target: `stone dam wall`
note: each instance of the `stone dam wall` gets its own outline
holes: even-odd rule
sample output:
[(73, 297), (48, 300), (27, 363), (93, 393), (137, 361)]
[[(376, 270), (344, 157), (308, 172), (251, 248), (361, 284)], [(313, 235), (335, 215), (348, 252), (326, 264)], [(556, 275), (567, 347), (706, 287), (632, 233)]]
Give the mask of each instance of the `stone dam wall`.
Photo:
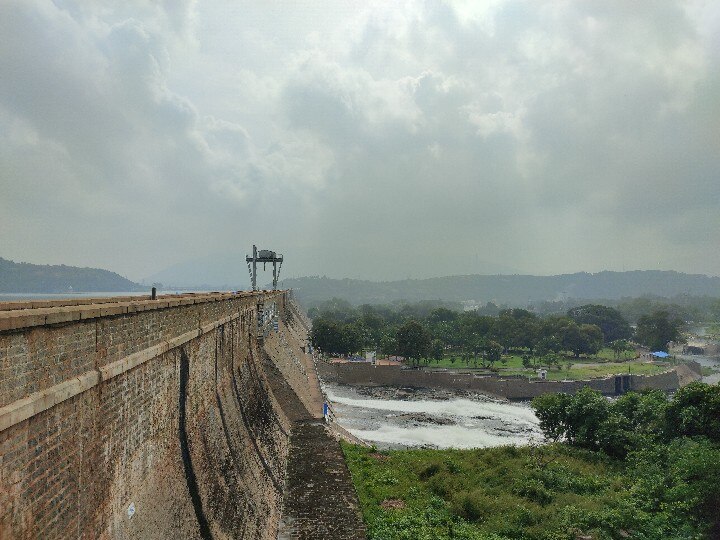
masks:
[(656, 389), (667, 391), (672, 391), (694, 380), (700, 380), (700, 365), (694, 362), (681, 365), (662, 373), (654, 375), (621, 375), (604, 378), (575, 381), (551, 381), (529, 380), (525, 378), (504, 378), (493, 376), (477, 376), (471, 373), (459, 373), (451, 371), (435, 371), (423, 369), (402, 369), (397, 366), (374, 366), (368, 363), (333, 363), (319, 362), (317, 366), (319, 374), (323, 380), (350, 385), (362, 385), (393, 386), (474, 391), (512, 400), (528, 400), (541, 394), (556, 392), (573, 393), (586, 386), (590, 387), (607, 395), (618, 395), (631, 390)]
[[(322, 410), (316, 375), (304, 355), (305, 322), (285, 291), (269, 291), (253, 293), (222, 293), (169, 296), (151, 300), (135, 297), (0, 304), (0, 539), (72, 538), (276, 539), (280, 523), (292, 424), (287, 407), (300, 401), (308, 419), (321, 418)], [(261, 308), (278, 319), (279, 331), (268, 324), (258, 325)], [(272, 392), (271, 383), (286, 392)]]

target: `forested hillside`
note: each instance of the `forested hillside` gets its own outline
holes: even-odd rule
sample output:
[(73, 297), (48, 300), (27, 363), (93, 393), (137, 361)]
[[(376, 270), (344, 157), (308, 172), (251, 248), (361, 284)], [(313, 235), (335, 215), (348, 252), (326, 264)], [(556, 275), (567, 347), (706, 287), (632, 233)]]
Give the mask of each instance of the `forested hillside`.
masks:
[(0, 258), (0, 293), (41, 293), (98, 292), (140, 291), (146, 288), (111, 271), (92, 268), (83, 268), (61, 265), (38, 265), (27, 263), (16, 263), (12, 261)]
[(386, 303), (396, 300), (415, 301), (439, 299), (447, 301), (468, 301), (525, 306), (532, 302), (554, 301), (572, 298), (579, 299), (616, 299), (654, 295), (668, 297), (679, 295), (702, 296), (720, 296), (720, 278), (696, 274), (687, 274), (670, 271), (642, 271), (614, 272), (606, 271), (593, 274), (580, 273), (551, 276), (511, 275), (472, 275), (382, 282), (348, 279), (332, 279), (324, 277), (305, 277), (284, 280), (283, 287), (294, 289), (299, 299), (307, 308), (334, 297), (343, 298), (354, 304), (372, 303)]

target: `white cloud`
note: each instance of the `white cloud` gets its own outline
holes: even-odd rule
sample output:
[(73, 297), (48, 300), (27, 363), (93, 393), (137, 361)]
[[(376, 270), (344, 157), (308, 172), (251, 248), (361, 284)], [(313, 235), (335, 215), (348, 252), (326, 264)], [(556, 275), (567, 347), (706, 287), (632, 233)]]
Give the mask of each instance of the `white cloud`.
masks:
[[(337, 2), (260, 4), (252, 2), (51, 2), (28, 0), (0, 4), (0, 72), (0, 223), (3, 231), (0, 255), (20, 260), (106, 266), (138, 278), (176, 262), (225, 249), (243, 251), (255, 241), (287, 253), (289, 274), (321, 273), (383, 278), (483, 271), (483, 260), (529, 272), (669, 267), (717, 274), (720, 258), (706, 232), (720, 225), (715, 209), (720, 198), (718, 41), (719, 11), (707, 2), (642, 5), (617, 3), (417, 2)], [(399, 254), (377, 262), (377, 252)]]

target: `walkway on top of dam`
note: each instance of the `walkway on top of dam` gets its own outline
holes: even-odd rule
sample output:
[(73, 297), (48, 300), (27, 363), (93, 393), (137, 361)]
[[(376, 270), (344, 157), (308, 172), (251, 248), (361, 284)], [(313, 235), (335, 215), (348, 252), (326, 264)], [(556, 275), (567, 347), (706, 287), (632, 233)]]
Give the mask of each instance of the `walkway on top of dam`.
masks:
[(275, 372), (278, 376), (268, 378), (273, 393), (292, 423), (286, 481), (278, 540), (365, 540), (366, 529), (361, 516), (359, 504), (350, 473), (338, 442), (327, 430), (323, 420), (312, 415), (280, 374), (278, 369), (268, 357), (263, 355), (264, 368), (270, 373)]

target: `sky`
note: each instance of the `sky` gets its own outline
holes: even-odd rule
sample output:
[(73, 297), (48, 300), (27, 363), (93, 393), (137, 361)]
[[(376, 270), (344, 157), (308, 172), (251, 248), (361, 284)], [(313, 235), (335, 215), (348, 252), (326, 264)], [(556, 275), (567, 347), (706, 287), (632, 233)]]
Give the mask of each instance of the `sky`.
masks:
[(0, 4), (0, 257), (17, 261), (108, 268), (137, 281), (185, 261), (206, 261), (209, 267), (251, 251), (253, 244), (285, 254), (284, 277), (314, 275), (382, 280), (480, 273), (552, 274), (604, 270), (665, 269), (720, 276), (720, 4), (713, 1), (381, 1), (317, 0), (269, 1), (77, 1), (3, 0)]

